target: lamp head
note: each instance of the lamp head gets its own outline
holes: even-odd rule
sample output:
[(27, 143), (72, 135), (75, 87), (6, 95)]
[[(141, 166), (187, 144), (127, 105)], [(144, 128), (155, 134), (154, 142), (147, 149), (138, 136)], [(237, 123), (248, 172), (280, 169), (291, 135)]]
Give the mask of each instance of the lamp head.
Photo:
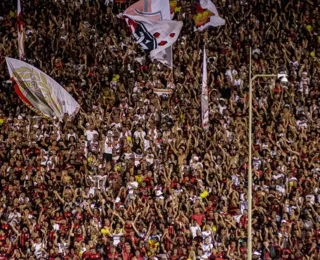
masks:
[(278, 76), (278, 78), (282, 84), (286, 85), (288, 82), (287, 74), (285, 73), (279, 73)]

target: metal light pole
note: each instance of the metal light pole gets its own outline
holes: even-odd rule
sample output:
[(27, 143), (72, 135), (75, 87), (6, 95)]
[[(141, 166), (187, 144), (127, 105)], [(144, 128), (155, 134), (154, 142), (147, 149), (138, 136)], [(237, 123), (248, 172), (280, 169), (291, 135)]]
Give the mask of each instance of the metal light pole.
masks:
[(248, 256), (248, 260), (252, 260), (252, 50), (250, 47), (250, 58), (249, 79), (249, 125), (248, 123), (249, 131), (249, 137), (248, 165), (248, 195), (247, 193), (248, 199), (247, 197), (248, 203), (248, 231), (247, 229), (248, 235), (247, 234), (248, 239), (247, 246), (248, 246), (248, 250), (247, 254)]
[(249, 130), (249, 136), (248, 167), (248, 199), (247, 197), (248, 203), (248, 239), (247, 243), (248, 247), (248, 260), (252, 260), (252, 206), (252, 155), (252, 99), (253, 93), (252, 88), (252, 84), (255, 79), (261, 77), (272, 77), (276, 78), (278, 76), (274, 74), (260, 74), (254, 75), (252, 78), (252, 50), (250, 47), (250, 60), (249, 81)]

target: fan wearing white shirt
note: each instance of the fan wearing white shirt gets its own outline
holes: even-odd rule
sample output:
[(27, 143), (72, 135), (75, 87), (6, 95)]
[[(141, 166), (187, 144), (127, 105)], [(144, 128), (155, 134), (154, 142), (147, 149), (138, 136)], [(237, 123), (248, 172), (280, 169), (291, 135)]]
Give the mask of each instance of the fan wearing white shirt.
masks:
[(138, 149), (137, 150), (135, 154), (134, 152), (134, 161), (135, 159), (134, 164), (136, 166), (140, 165), (141, 162), (143, 158), (143, 154), (140, 148)]
[(94, 126), (90, 125), (86, 125), (88, 126), (88, 129), (84, 132), (86, 133), (84, 133), (87, 139), (87, 141), (92, 141), (94, 136), (95, 135), (99, 135), (99, 134), (95, 129), (94, 131)]
[(192, 220), (192, 225), (191, 223), (190, 230), (193, 238), (195, 238), (197, 235), (198, 231), (202, 232), (201, 231), (201, 228), (200, 227), (195, 220)]
[(145, 130), (144, 132), (141, 125), (138, 125), (138, 129), (134, 132), (134, 137), (137, 138), (141, 138), (143, 140), (146, 135), (146, 134)]
[(150, 136), (154, 139), (157, 139), (158, 137), (158, 133), (157, 129), (153, 126), (148, 132), (148, 136)]
[(72, 135), (75, 139), (76, 141), (77, 139), (77, 134), (75, 133), (73, 128), (69, 128), (67, 136), (67, 140), (69, 140)]
[(148, 136), (146, 135), (143, 140), (144, 145), (143, 148), (144, 146), (144, 151), (145, 151), (149, 150), (147, 149), (150, 148), (150, 141)]
[(308, 74), (307, 72), (303, 72), (301, 78), (301, 80), (299, 84), (299, 89), (297, 90), (305, 95), (308, 95), (309, 93), (310, 77), (309, 79)]
[(107, 162), (111, 162), (112, 160), (113, 151), (114, 147), (113, 142), (109, 139), (106, 138), (106, 140), (104, 146), (104, 150), (103, 157)]
[(116, 228), (112, 234), (112, 236), (111, 236), (113, 239), (113, 245), (116, 246), (120, 243), (120, 239), (123, 235), (124, 236), (123, 230), (120, 226), (119, 223), (116, 227)]
[(131, 196), (132, 194), (133, 196), (134, 190), (138, 188), (138, 183), (139, 182), (135, 181), (134, 176), (130, 176), (130, 177), (129, 181), (130, 180), (127, 185), (128, 192)]
[(155, 156), (153, 152), (151, 147), (150, 146), (147, 150), (146, 157), (146, 161), (148, 166), (149, 166), (153, 165)]
[(206, 237), (204, 243), (202, 245), (203, 255), (207, 258), (209, 258), (211, 256), (211, 252), (213, 248), (213, 245), (210, 240), (209, 237)]
[(36, 238), (36, 240), (34, 243), (32, 240), (32, 246), (34, 247), (34, 251), (37, 258), (43, 257), (42, 256), (43, 252), (42, 252), (44, 249), (44, 245), (41, 241), (41, 238)]
[(212, 234), (211, 227), (208, 225), (207, 225), (204, 231), (201, 232), (201, 234), (203, 238), (203, 239), (207, 240), (208, 238), (208, 242), (211, 243), (212, 241)]

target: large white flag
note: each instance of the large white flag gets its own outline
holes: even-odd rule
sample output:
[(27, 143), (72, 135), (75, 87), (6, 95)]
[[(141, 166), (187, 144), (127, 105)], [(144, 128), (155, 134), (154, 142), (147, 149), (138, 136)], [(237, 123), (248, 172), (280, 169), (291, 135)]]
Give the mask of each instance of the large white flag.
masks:
[[(151, 21), (146, 20), (144, 17), (132, 16), (127, 15), (126, 18), (127, 23), (135, 40), (140, 47), (150, 54), (151, 59), (158, 59), (159, 55), (163, 55), (163, 51), (172, 46), (177, 40), (179, 36), (182, 26), (182, 22), (169, 20)], [(165, 62), (166, 56), (159, 60)]]
[[(166, 41), (167, 43), (163, 46), (166, 48), (159, 47), (163, 45), (155, 45), (153, 50), (159, 48), (158, 50), (152, 51), (139, 43), (143, 42), (140, 36), (138, 42), (137, 40), (137, 36), (133, 35), (136, 40), (140, 45), (140, 46), (147, 51), (150, 51), (150, 56), (152, 60), (155, 59), (168, 66), (173, 68), (172, 51), (172, 44), (177, 40), (171, 41), (176, 37), (170, 37), (166, 40), (167, 36), (164, 32), (167, 32), (172, 35), (179, 35), (182, 27), (182, 22), (174, 21), (169, 22), (168, 20), (171, 20), (170, 7), (169, 0), (141, 0), (128, 7), (123, 14), (123, 15), (131, 19), (126, 21), (128, 22), (131, 20), (135, 22), (139, 22), (147, 31), (151, 30), (156, 33), (155, 35), (157, 36), (155, 40), (148, 39), (147, 42), (151, 40), (151, 41), (160, 43)], [(167, 28), (166, 30), (159, 31), (163, 25)], [(132, 21), (129, 25), (132, 33)], [(142, 35), (140, 31), (137, 35)], [(159, 22), (164, 20), (166, 22)], [(157, 27), (153, 29), (152, 27)], [(143, 36), (145, 38), (149, 37)], [(153, 36), (153, 33), (150, 35)], [(167, 29), (170, 27), (171, 29)]]
[(6, 56), (6, 62), (12, 80), (16, 82), (15, 90), (19, 97), (30, 107), (41, 112), (44, 116), (61, 118), (66, 114), (73, 116), (79, 111), (80, 106), (68, 92), (52, 78), (33, 66), (20, 60), (10, 58)]
[(205, 47), (204, 46), (203, 59), (203, 69), (202, 82), (201, 101), (201, 109), (202, 125), (203, 129), (207, 130), (209, 127), (209, 114), (208, 99), (208, 95), (207, 76), (207, 60)]
[(25, 55), (24, 44), (24, 24), (22, 18), (21, 4), (20, 0), (18, 0), (17, 3), (17, 17), (18, 35), (18, 43), (19, 59), (24, 59)]
[(171, 20), (169, 0), (140, 0), (135, 3), (127, 8), (124, 12), (123, 14), (126, 15), (140, 16), (144, 16), (148, 18), (148, 20), (158, 21), (159, 20)]
[(225, 20), (219, 16), (218, 10), (214, 4), (211, 0), (200, 0), (200, 4), (196, 4), (196, 11), (197, 11), (193, 18), (195, 23), (196, 30), (202, 31), (211, 26), (216, 27), (225, 25)]

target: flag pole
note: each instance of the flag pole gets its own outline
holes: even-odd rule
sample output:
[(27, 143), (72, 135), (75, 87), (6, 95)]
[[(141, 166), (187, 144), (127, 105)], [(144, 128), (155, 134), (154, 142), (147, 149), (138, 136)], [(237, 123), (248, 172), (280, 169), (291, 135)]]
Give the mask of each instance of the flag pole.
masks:
[(17, 37), (18, 45), (17, 44), (18, 48), (19, 59), (22, 60), (23, 60), (25, 55), (24, 46), (24, 28), (22, 19), (22, 15), (21, 0), (17, 0), (17, 27), (18, 39)]
[(249, 151), (248, 152), (248, 188), (247, 192), (248, 208), (248, 213), (247, 244), (248, 247), (247, 252), (247, 260), (252, 260), (252, 93), (253, 95), (252, 88), (252, 50), (250, 46), (250, 53), (249, 51), (250, 56), (249, 73), (249, 122), (248, 129), (248, 147)]
[(205, 131), (208, 130), (209, 126), (209, 116), (208, 97), (208, 85), (207, 62), (206, 49), (206, 45), (204, 45), (203, 50), (203, 63), (202, 67), (203, 71), (202, 76), (201, 97), (201, 121), (202, 127)]

